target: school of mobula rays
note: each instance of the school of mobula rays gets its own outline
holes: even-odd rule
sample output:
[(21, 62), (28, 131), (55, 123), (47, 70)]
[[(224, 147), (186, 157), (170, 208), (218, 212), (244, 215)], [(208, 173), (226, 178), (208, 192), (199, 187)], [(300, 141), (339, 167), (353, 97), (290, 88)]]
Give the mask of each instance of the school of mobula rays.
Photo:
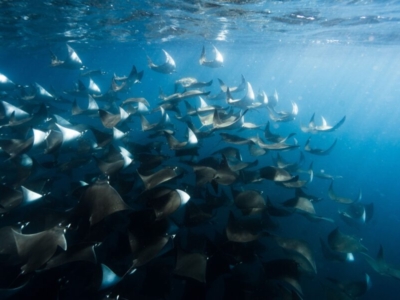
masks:
[[(372, 258), (359, 238), (346, 234), (345, 226), (362, 227), (372, 219), (374, 204), (364, 204), (360, 197), (353, 199), (337, 195), (333, 188), (335, 176), (324, 173), (314, 173), (312, 163), (304, 169), (306, 158), (295, 138), (296, 132), (283, 136), (271, 130), (271, 123), (292, 122), (300, 110), (294, 101), (290, 112), (278, 110), (278, 94), (268, 95), (263, 91), (255, 94), (251, 85), (243, 76), (239, 86), (229, 87), (219, 78), (220, 93), (213, 95), (205, 89), (213, 84), (213, 80), (203, 82), (191, 77), (182, 78), (173, 83), (174, 93), (166, 96), (160, 89), (160, 101), (153, 108), (144, 97), (125, 97), (132, 87), (143, 80), (145, 74), (134, 66), (128, 76), (113, 76), (108, 92), (102, 93), (92, 77), (106, 74), (100, 70), (84, 70), (81, 76), (90, 78), (88, 87), (79, 80), (75, 90), (64, 91), (60, 97), (37, 84), (19, 85), (0, 73), (0, 90), (2, 94), (0, 109), (1, 161), (0, 238), (0, 299), (38, 296), (42, 299), (97, 299), (102, 298), (145, 299), (303, 299), (308, 293), (302, 283), (308, 280), (318, 280), (327, 299), (355, 299), (366, 293), (371, 286), (369, 274), (350, 282), (317, 277), (318, 263), (313, 254), (319, 250), (326, 260), (349, 264), (356, 259), (363, 259), (378, 273), (400, 279), (400, 269), (384, 261), (382, 246), (376, 259)], [(295, 213), (312, 222), (327, 222), (333, 228), (327, 236), (315, 238), (322, 246), (312, 250), (308, 242), (279, 231), (280, 222), (287, 222)], [(338, 214), (344, 222), (338, 227), (335, 220), (317, 213), (317, 207), (322, 198), (306, 193), (304, 189), (315, 177), (332, 180), (326, 196), (339, 204)], [(68, 45), (68, 57), (61, 61), (52, 53), (51, 67), (83, 71), (83, 63), (72, 47)], [(275, 182), (277, 189), (293, 189), (294, 197), (290, 199), (270, 199), (266, 193), (254, 189), (257, 183), (261, 188), (265, 180)], [(313, 114), (308, 126), (301, 126), (301, 131), (312, 134), (334, 132), (345, 123), (345, 117), (332, 126), (322, 117), (322, 125), (316, 125)], [(177, 64), (167, 51), (163, 50), (166, 58), (164, 63), (157, 65), (148, 57), (148, 68), (160, 73), (172, 74)], [(200, 65), (212, 68), (223, 67), (223, 55), (213, 46), (215, 58), (208, 60), (204, 46), (199, 61)], [(310, 155), (330, 155), (337, 142), (336, 138), (327, 149), (313, 148), (314, 141), (309, 136), (303, 150)], [(245, 115), (254, 110), (264, 113), (270, 119), (263, 124), (244, 122)], [(299, 150), (299, 161), (287, 162), (279, 152)], [(146, 142), (142, 145), (132, 134), (138, 120)], [(273, 160), (273, 165), (261, 165), (259, 158), (268, 154)], [(254, 160), (246, 161), (242, 158), (244, 144)], [(212, 154), (202, 157), (198, 152), (210, 147)], [(186, 136), (178, 136), (176, 129), (179, 125), (186, 132)], [(206, 143), (211, 136), (220, 137), (218, 142)], [(149, 114), (160, 118), (154, 124), (149, 121)], [(70, 110), (59, 109), (60, 105), (69, 106)]]

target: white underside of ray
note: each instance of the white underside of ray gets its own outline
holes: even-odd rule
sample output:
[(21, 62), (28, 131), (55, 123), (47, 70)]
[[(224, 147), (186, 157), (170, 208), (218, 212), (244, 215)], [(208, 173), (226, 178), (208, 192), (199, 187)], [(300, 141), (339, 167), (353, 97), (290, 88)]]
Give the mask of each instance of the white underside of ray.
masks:
[(36, 147), (40, 145), (45, 142), (46, 139), (48, 135), (48, 133), (37, 129), (32, 129), (34, 138), (33, 145), (34, 146)]
[(90, 78), (89, 80), (89, 84), (88, 88), (91, 92), (99, 94), (101, 93), (101, 91), (97, 84)]
[(187, 203), (190, 199), (190, 195), (189, 195), (185, 192), (181, 190), (177, 189), (175, 190), (179, 195), (181, 200), (181, 204), (183, 205)]
[(81, 133), (78, 131), (64, 127), (56, 123), (56, 125), (60, 130), (63, 136), (63, 143), (69, 142), (75, 140), (81, 136)]
[(123, 108), (119, 107), (121, 120), (122, 121), (126, 120), (129, 116), (129, 115)]
[(52, 95), (40, 85), (37, 83), (35, 83), (35, 85), (38, 91), (38, 93), (41, 97), (50, 98), (54, 98), (54, 96)]
[(21, 109), (5, 101), (1, 101), (2, 104), (5, 112), (5, 115), (9, 118), (14, 112), (14, 116), (18, 119), (23, 119), (29, 117), (29, 114)]
[(196, 136), (193, 131), (189, 128), (188, 129), (188, 144), (189, 144), (193, 145), (198, 144), (198, 140)]
[(162, 50), (164, 53), (166, 57), (166, 63), (171, 65), (175, 67), (176, 65), (174, 59), (164, 50)]
[(42, 195), (32, 191), (22, 186), (21, 185), (21, 189), (23, 194), (23, 203), (27, 203), (34, 202), (34, 201), (39, 199), (43, 197)]
[(81, 60), (73, 48), (68, 45), (67, 45), (69, 56), (69, 60), (74, 63), (77, 64), (82, 64), (82, 61)]
[(101, 263), (102, 273), (102, 281), (99, 290), (103, 290), (108, 288), (116, 284), (122, 280), (122, 278), (118, 276), (109, 268), (106, 265), (102, 264)]

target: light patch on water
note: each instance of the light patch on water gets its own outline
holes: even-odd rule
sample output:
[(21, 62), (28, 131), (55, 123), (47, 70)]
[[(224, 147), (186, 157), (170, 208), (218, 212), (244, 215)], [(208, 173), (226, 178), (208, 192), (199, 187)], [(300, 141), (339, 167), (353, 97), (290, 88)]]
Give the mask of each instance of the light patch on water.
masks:
[(71, 37), (75, 38), (80, 37), (84, 37), (87, 33), (88, 32), (87, 30), (80, 27), (81, 28), (75, 29), (73, 29), (65, 31), (64, 34), (65, 37)]
[(176, 37), (172, 35), (170, 35), (161, 39), (162, 42), (166, 42), (170, 41)]
[(222, 41), (226, 41), (227, 39), (227, 35), (229, 32), (228, 30), (224, 29), (225, 30), (221, 30), (218, 34), (216, 38), (216, 40)]
[(216, 40), (221, 41), (225, 41), (227, 40), (227, 36), (229, 32), (228, 28), (227, 30), (227, 25), (226, 23), (228, 22), (227, 18), (223, 17), (221, 17), (220, 16), (219, 21), (224, 24), (222, 24), (222, 28), (218, 33), (216, 39)]

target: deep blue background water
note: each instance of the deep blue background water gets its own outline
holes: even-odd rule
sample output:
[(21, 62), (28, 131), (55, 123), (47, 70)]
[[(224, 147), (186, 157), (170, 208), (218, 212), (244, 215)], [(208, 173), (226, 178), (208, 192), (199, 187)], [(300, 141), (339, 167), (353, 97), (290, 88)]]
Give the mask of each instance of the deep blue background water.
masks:
[[(52, 88), (59, 93), (72, 88), (79, 77), (79, 72), (50, 68), (50, 50), (58, 54), (61, 59), (66, 53), (66, 41), (74, 48), (88, 69), (100, 68), (108, 73), (104, 77), (95, 80), (103, 92), (108, 89), (112, 75), (127, 75), (134, 63), (138, 70), (145, 70), (142, 83), (134, 86), (127, 96), (144, 97), (155, 107), (160, 86), (168, 94), (173, 92), (173, 83), (177, 79), (191, 75), (202, 81), (215, 80), (211, 88), (212, 93), (218, 93), (217, 78), (221, 78), (229, 85), (238, 85), (242, 74), (252, 85), (255, 92), (261, 89), (270, 94), (277, 90), (279, 97), (279, 108), (290, 110), (290, 101), (295, 101), (299, 107), (299, 115), (290, 123), (274, 124), (274, 130), (282, 134), (297, 132), (296, 138), (302, 148), (309, 135), (300, 131), (300, 124), (307, 124), (312, 114), (316, 112), (316, 123), (322, 114), (332, 125), (346, 115), (346, 123), (336, 132), (311, 136), (313, 144), (325, 149), (337, 137), (338, 143), (329, 156), (316, 157), (306, 153), (306, 165), (313, 161), (315, 171), (324, 170), (330, 174), (344, 176), (334, 182), (335, 191), (339, 194), (356, 198), (361, 187), (364, 203), (374, 202), (376, 212), (371, 222), (361, 229), (350, 228), (340, 220), (337, 211), (340, 206), (329, 199), (327, 195), (329, 181), (315, 178), (306, 191), (324, 197), (324, 202), (316, 204), (318, 214), (334, 219), (343, 231), (360, 237), (374, 258), (382, 243), (387, 261), (400, 266), (399, 248), (400, 208), (399, 176), (400, 164), (400, 84), (400, 45), (395, 34), (399, 22), (390, 23), (390, 27), (380, 27), (368, 23), (361, 26), (342, 25), (328, 34), (302, 24), (295, 24), (288, 30), (264, 32), (240, 30), (236, 37), (236, 31), (229, 31), (225, 40), (186, 34), (178, 34), (164, 42), (159, 27), (149, 27), (151, 17), (135, 22), (135, 28), (143, 28), (146, 33), (138, 38), (126, 36), (123, 41), (109, 37), (92, 39), (44, 40), (39, 32), (24, 39), (9, 41), (3, 36), (0, 52), (0, 71), (16, 83), (25, 84), (36, 82), (48, 89)], [(397, 299), (400, 290), (397, 280), (377, 274), (359, 255), (352, 266), (336, 263), (325, 262), (319, 250), (319, 237), (324, 237), (336, 226), (329, 223), (312, 223), (301, 217), (295, 217), (283, 224), (282, 232), (306, 239), (313, 247), (320, 277), (331, 276), (346, 279), (360, 278), (365, 271), (371, 276), (372, 288), (362, 299)], [(335, 9), (329, 12), (332, 20), (353, 15), (364, 16), (358, 9), (365, 10), (370, 17), (379, 4), (374, 2), (350, 4), (345, 2), (330, 2)], [(159, 63), (163, 60), (162, 48), (168, 51), (175, 59), (178, 72), (168, 75), (155, 73), (147, 67), (146, 54)], [(224, 68), (210, 69), (198, 65), (198, 60), (203, 44), (209, 51), (214, 44), (224, 56)], [(292, 192), (276, 188), (274, 184), (267, 182), (261, 187), (274, 201), (283, 201), (291, 196)], [(272, 13), (282, 9), (281, 16), (296, 10), (287, 3), (280, 8), (277, 3), (259, 2), (251, 11), (271, 9)], [(247, 114), (245, 120), (258, 124), (265, 123), (268, 118), (265, 109)], [(321, 3), (310, 4), (299, 1), (292, 4), (297, 7), (318, 9)], [(200, 152), (206, 156), (215, 149), (209, 149), (217, 138), (211, 138)], [(398, 7), (394, 2), (384, 8), (387, 15), (396, 15)], [(249, 28), (248, 20), (235, 19), (237, 28)], [(288, 161), (297, 159), (298, 151), (282, 154)], [(140, 125), (137, 119), (132, 125), (141, 140)], [(259, 159), (269, 165), (272, 161), (270, 154)], [(319, 14), (329, 11), (329, 7), (322, 5)], [(243, 147), (245, 159), (252, 159), (247, 153), (247, 148)], [(171, 11), (179, 7), (179, 1), (175, 1)], [(143, 6), (151, 12), (148, 2)], [(152, 29), (161, 36), (151, 35)], [(253, 14), (247, 13), (247, 19), (251, 19)], [(128, 24), (119, 24), (120, 29)], [(370, 38), (354, 38), (361, 36)], [(157, 10), (162, 16), (163, 11)]]

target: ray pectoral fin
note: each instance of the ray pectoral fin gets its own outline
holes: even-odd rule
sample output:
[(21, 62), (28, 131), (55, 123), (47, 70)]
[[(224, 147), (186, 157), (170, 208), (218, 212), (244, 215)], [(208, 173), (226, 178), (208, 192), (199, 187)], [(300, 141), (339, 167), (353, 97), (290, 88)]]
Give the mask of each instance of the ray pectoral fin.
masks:
[(102, 277), (100, 285), (98, 289), (99, 291), (104, 290), (109, 288), (119, 283), (122, 279), (123, 278), (117, 275), (107, 266), (103, 264), (101, 264)]
[(98, 223), (108, 216), (116, 212), (124, 210), (129, 210), (130, 208), (122, 199), (118, 192), (114, 188), (110, 186), (108, 182), (103, 180), (99, 180), (88, 187), (83, 194), (81, 199), (82, 205), (86, 207), (90, 215), (90, 219), (89, 220), (91, 225), (94, 225)]
[(344, 116), (339, 122), (332, 127), (332, 130), (336, 130), (337, 129), (345, 122), (346, 118), (346, 116)]
[(45, 269), (51, 269), (65, 264), (74, 262), (79, 261), (84, 261), (96, 264), (97, 260), (96, 255), (94, 250), (94, 246), (87, 246), (83, 245), (83, 247), (79, 245), (69, 249), (65, 252), (63, 252), (54, 257), (47, 262)]
[(269, 180), (280, 182), (286, 182), (297, 181), (298, 177), (299, 176), (291, 176), (287, 171), (283, 169), (277, 168), (270, 166), (268, 166), (261, 169), (260, 170), (260, 177)]
[(200, 253), (187, 253), (180, 249), (178, 249), (177, 260), (175, 269), (174, 274), (185, 277), (191, 278), (203, 283), (207, 282), (206, 281), (206, 272), (207, 258), (204, 254)]
[(150, 57), (147, 55), (146, 58), (147, 56), (147, 60), (149, 68), (151, 68), (153, 65), (153, 63)]
[(332, 149), (333, 149), (337, 142), (337, 139), (335, 139), (332, 145), (324, 152), (329, 153), (330, 153)]
[(144, 265), (163, 253), (163, 251), (167, 251), (170, 250), (168, 246), (172, 241), (171, 237), (165, 236), (159, 236), (149, 237), (143, 240), (137, 236), (130, 233), (129, 238), (131, 249), (135, 257), (133, 261), (131, 269), (139, 267)]
[(49, 230), (41, 232), (36, 234), (26, 235), (15, 232), (14, 233), (15, 238), (19, 256), (26, 262), (21, 268), (24, 273), (28, 273), (33, 271), (37, 269), (47, 262), (51, 258), (55, 252), (58, 246), (66, 251), (67, 247), (66, 240), (64, 234), (64, 230), (61, 228), (54, 228)]
[(359, 252), (364, 253), (368, 251), (368, 250), (365, 246), (361, 244), (360, 240), (351, 236), (345, 234), (340, 231), (338, 227), (332, 231), (328, 236), (328, 243), (331, 248), (332, 249), (339, 252), (346, 253), (350, 253)]
[(253, 230), (249, 228), (244, 228), (247, 227), (245, 223), (240, 221), (241, 220), (236, 220), (236, 219), (232, 213), (230, 213), (228, 223), (225, 229), (225, 232), (228, 240), (231, 241), (235, 242), (244, 243), (250, 242), (256, 240), (260, 237), (260, 233), (256, 232)]
[(147, 176), (141, 175), (138, 171), (138, 173), (144, 184), (146, 189), (150, 189), (162, 183), (172, 179), (182, 174), (183, 170), (177, 167), (167, 167), (163, 169), (162, 169), (157, 172)]
[(379, 262), (367, 254), (362, 252), (363, 256), (369, 265), (377, 272), (381, 274), (383, 270), (381, 266), (383, 266), (382, 264), (378, 263)]
[(203, 45), (201, 54), (200, 56), (199, 63), (201, 65), (204, 63), (205, 59), (205, 48)]

